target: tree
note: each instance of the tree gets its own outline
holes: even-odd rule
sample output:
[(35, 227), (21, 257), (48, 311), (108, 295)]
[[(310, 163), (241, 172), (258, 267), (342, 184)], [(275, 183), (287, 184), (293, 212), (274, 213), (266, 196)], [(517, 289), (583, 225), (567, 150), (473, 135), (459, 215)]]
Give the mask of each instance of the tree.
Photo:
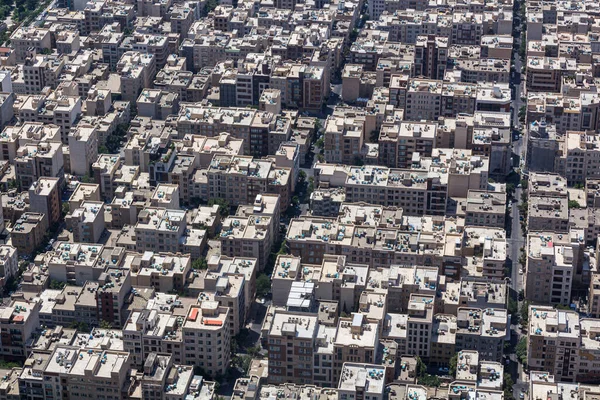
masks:
[(324, 147), (324, 138), (320, 138), (315, 142), (315, 146), (321, 149), (325, 148)]
[(271, 282), (269, 278), (266, 274), (262, 273), (260, 274), (259, 274), (256, 280), (256, 290), (257, 296), (263, 298), (270, 292), (271, 288)]
[(230, 211), (230, 207), (229, 203), (225, 200), (220, 198), (214, 198), (209, 200), (208, 205), (210, 206), (215, 205), (215, 204), (219, 206), (219, 212), (222, 218), (224, 218), (228, 216)]
[(526, 367), (527, 363), (527, 337), (522, 337), (516, 346), (515, 351), (517, 357), (523, 366)]
[(518, 307), (518, 302), (511, 298), (509, 298), (508, 303), (508, 311), (511, 316), (513, 324), (514, 323), (518, 323), (519, 318)]
[(63, 217), (69, 213), (70, 209), (70, 207), (68, 202), (64, 202), (63, 204), (62, 202), (61, 210)]
[(575, 189), (583, 189), (585, 188), (584, 184), (580, 183), (576, 183), (574, 186)]
[(571, 209), (577, 209), (581, 208), (580, 203), (575, 200), (569, 200), (568, 203), (568, 208)]
[(299, 173), (298, 180), (299, 183), (304, 183), (306, 179), (307, 175), (305, 171), (303, 170), (302, 169)]
[(528, 319), (529, 315), (528, 316), (529, 310), (529, 301), (524, 301), (521, 306), (520, 313), (520, 317), (521, 323), (525, 325), (526, 324), (528, 323)]
[(504, 377), (504, 398), (505, 400), (512, 399), (513, 397), (513, 381), (511, 375), (505, 372)]
[(511, 198), (515, 191), (515, 185), (512, 183), (508, 183), (506, 186), (506, 191), (508, 196)]
[(204, 270), (208, 269), (206, 258), (202, 257), (201, 258), (197, 258), (197, 259), (193, 261), (192, 266), (191, 266), (193, 270)]
[(90, 329), (88, 324), (84, 322), (78, 321), (73, 321), (69, 326), (69, 328), (74, 329), (75, 329), (79, 332), (90, 332)]
[(419, 356), (417, 356), (417, 362), (416, 371), (418, 376), (421, 377), (425, 376), (427, 368), (425, 364)]
[(450, 360), (449, 363), (449, 374), (454, 377), (456, 375), (458, 356), (457, 358), (457, 354), (454, 354)]
[(418, 384), (430, 387), (438, 387), (441, 385), (441, 381), (438, 376), (434, 375), (426, 374), (425, 375), (419, 378), (418, 380)]
[(103, 329), (112, 329), (112, 323), (108, 321), (104, 320), (101, 320), (100, 323), (100, 328)]
[(255, 357), (259, 357), (260, 355), (261, 347), (257, 345), (258, 346), (253, 346), (248, 348), (247, 351), (250, 356), (254, 358)]
[(52, 279), (50, 282), (49, 287), (50, 289), (57, 290), (62, 290), (66, 285), (66, 283)]
[(293, 196), (291, 201), (294, 206), (298, 206), (300, 204), (300, 200), (298, 196)]

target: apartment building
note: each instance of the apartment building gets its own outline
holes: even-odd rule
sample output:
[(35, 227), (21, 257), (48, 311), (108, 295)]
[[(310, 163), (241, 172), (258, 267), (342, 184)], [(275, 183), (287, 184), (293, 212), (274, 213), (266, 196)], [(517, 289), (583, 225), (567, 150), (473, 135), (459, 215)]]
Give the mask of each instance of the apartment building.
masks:
[(62, 211), (60, 199), (61, 182), (59, 178), (40, 178), (34, 182), (29, 189), (29, 197), (30, 211), (46, 215), (49, 224), (57, 223), (60, 219)]
[(227, 217), (222, 223), (222, 230), (219, 239), (221, 243), (221, 253), (229, 257), (256, 257), (259, 270), (264, 269), (268, 259), (274, 239), (273, 225), (277, 222), (270, 216), (249, 215), (251, 216), (239, 216)]
[(229, 317), (230, 308), (224, 307), (220, 307), (218, 301), (203, 301), (198, 305), (192, 305), (182, 325), (182, 331), (184, 347), (184, 363), (190, 365), (196, 365), (204, 369), (209, 375), (224, 374), (229, 366), (230, 342), (230, 330), (227, 322)]
[(48, 222), (48, 217), (44, 214), (29, 212), (24, 212), (16, 221), (12, 227), (11, 234), (11, 241), (13, 246), (16, 247), (20, 254), (31, 254), (37, 247), (41, 245), (46, 236), (49, 225)]
[(177, 321), (177, 317), (168, 312), (160, 310), (133, 309), (126, 323), (123, 328), (123, 349), (129, 352), (132, 360), (132, 365), (139, 366), (144, 365), (148, 357), (155, 352), (171, 354), (171, 359), (180, 364), (183, 360), (182, 345), (183, 345), (181, 328)]
[(563, 57), (536, 57), (532, 56), (527, 58), (526, 88), (528, 92), (560, 92), (562, 77), (570, 74), (574, 75), (577, 69), (577, 64), (576, 60)]
[(379, 163), (390, 168), (410, 168), (413, 164), (413, 154), (417, 152), (420, 157), (431, 157), (433, 148), (436, 147), (437, 128), (437, 124), (429, 122), (401, 122), (400, 124), (384, 122), (381, 127), (379, 138)]
[(74, 242), (91, 243), (99, 243), (104, 233), (105, 226), (104, 209), (104, 203), (97, 201), (83, 201), (78, 207), (71, 210), (65, 217), (65, 222), (68, 228), (72, 229)]
[(569, 220), (568, 199), (565, 197), (553, 197), (537, 196), (531, 195), (528, 201), (527, 226), (532, 231), (557, 232), (568, 233)]
[(16, 277), (18, 270), (19, 266), (17, 252), (17, 248), (10, 245), (0, 245), (0, 287), (4, 287), (7, 281), (12, 277)]
[(343, 365), (338, 386), (337, 385), (339, 399), (365, 399), (382, 400), (384, 396), (386, 382), (385, 375), (385, 369), (379, 365), (365, 364), (347, 362)]
[(147, 207), (139, 213), (137, 223), (135, 226), (135, 232), (136, 248), (138, 252), (153, 251), (177, 253), (179, 249), (180, 240), (184, 235), (186, 228), (186, 211), (174, 210), (161, 208)]
[(353, 118), (339, 117), (329, 117), (325, 123), (324, 144), (324, 149), (325, 159), (328, 163), (339, 164), (355, 164), (357, 159), (361, 159), (365, 132), (364, 131), (364, 122)]
[(527, 239), (527, 258), (524, 289), (526, 298), (539, 304), (570, 304), (571, 298), (571, 290), (574, 278), (579, 268), (581, 248), (584, 244), (577, 241), (573, 242), (565, 233), (564, 240), (562, 234), (544, 231), (530, 234)]
[(117, 188), (115, 181), (116, 175), (121, 163), (119, 155), (100, 154), (97, 159), (92, 165), (92, 169), (95, 183), (100, 185), (100, 189), (103, 199), (110, 200), (115, 196), (115, 191)]
[(351, 317), (339, 319), (337, 332), (333, 341), (333, 382), (339, 382), (342, 375), (344, 364), (350, 362), (366, 364), (373, 363), (377, 356), (379, 340), (379, 329), (377, 323), (369, 322), (363, 313), (352, 313)]
[(461, 215), (464, 211), (465, 225), (483, 226), (499, 228), (504, 228), (506, 221), (506, 213), (507, 197), (505, 193), (474, 190), (469, 190), (466, 200), (457, 212)]
[(555, 376), (558, 381), (569, 382), (585, 381), (588, 376), (598, 375), (590, 363), (598, 353), (599, 347), (593, 338), (597, 333), (597, 320), (581, 319), (575, 311), (555, 309), (549, 306), (539, 306), (529, 305), (529, 311), (527, 363), (537, 370), (544, 370)]
[(441, 113), (442, 89), (442, 82), (437, 80), (413, 79), (407, 88), (405, 94), (406, 98), (405, 107), (405, 120), (414, 121), (428, 120), (432, 121), (437, 120)]
[(231, 205), (252, 204), (258, 195), (263, 193), (276, 194), (280, 196), (280, 203), (282, 211), (286, 210), (290, 202), (291, 196), (291, 169), (277, 167), (273, 161), (256, 159), (250, 156), (229, 156), (215, 155), (206, 173), (207, 181), (206, 180), (208, 198), (223, 198)]
[(161, 293), (169, 293), (175, 291), (183, 291), (184, 287), (187, 282), (187, 277), (191, 269), (191, 258), (188, 256), (182, 256), (167, 252), (159, 252), (145, 251), (141, 254), (134, 253), (128, 254), (125, 258), (124, 265), (128, 266), (131, 272), (131, 277), (132, 285), (136, 287), (150, 287)]
[(587, 134), (583, 132), (567, 132), (565, 140), (565, 153), (566, 160), (565, 164), (564, 174), (570, 184), (580, 183), (584, 183), (585, 179), (592, 178), (600, 178), (600, 163), (599, 159), (600, 149), (600, 140), (597, 135), (591, 134)]
[(316, 316), (308, 314), (301, 314), (276, 311), (273, 317), (268, 335), (269, 373), (268, 379), (269, 383), (276, 383), (291, 382), (299, 384), (312, 383), (314, 370), (313, 355), (319, 324)]
[(81, 114), (82, 101), (79, 95), (72, 95), (58, 90), (47, 96), (38, 94), (28, 96), (26, 100), (20, 104), (18, 111), (19, 117), (28, 122), (40, 122), (46, 124), (52, 124), (60, 127), (62, 143), (68, 144), (68, 134)]
[(504, 343), (509, 333), (509, 320), (508, 312), (504, 309), (483, 309), (459, 307), (457, 313), (456, 350), (473, 350), (479, 353), (480, 359), (499, 362), (502, 359)]
[(157, 62), (156, 57), (152, 54), (133, 51), (127, 51), (121, 55), (116, 67), (120, 78), (122, 99), (127, 101), (134, 102), (137, 98), (143, 88), (151, 87), (152, 79), (156, 72)]
[(34, 49), (36, 52), (41, 53), (45, 50), (52, 50), (50, 30), (46, 29), (34, 27), (21, 27), (13, 32), (10, 38), (16, 55), (17, 62), (24, 62), (27, 57), (30, 53), (30, 49)]
[(18, 360), (26, 357), (26, 344), (39, 325), (39, 314), (42, 303), (38, 300), (33, 301), (25, 300), (12, 300), (6, 305), (0, 307), (0, 330), (2, 338), (2, 343), (0, 347), (0, 352), (5, 359), (10, 360)]
[(89, 175), (90, 171), (89, 166), (95, 162), (98, 157), (98, 135), (97, 131), (93, 126), (80, 124), (76, 126), (68, 136), (69, 147), (70, 165), (71, 173), (80, 176)]
[(429, 358), (431, 349), (430, 344), (432, 335), (433, 319), (435, 312), (435, 295), (424, 295), (412, 293), (410, 297), (408, 304), (407, 335), (407, 352), (411, 355), (416, 355), (425, 358)]

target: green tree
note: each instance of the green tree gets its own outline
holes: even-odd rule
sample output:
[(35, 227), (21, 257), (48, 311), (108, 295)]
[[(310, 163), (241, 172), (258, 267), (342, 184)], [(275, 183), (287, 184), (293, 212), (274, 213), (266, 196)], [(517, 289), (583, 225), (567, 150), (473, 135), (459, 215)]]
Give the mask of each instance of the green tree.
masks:
[(90, 332), (90, 328), (88, 324), (84, 322), (78, 321), (73, 321), (69, 326), (69, 328), (74, 329), (75, 329), (79, 332)]
[(69, 213), (70, 209), (70, 207), (68, 202), (64, 202), (63, 204), (62, 202), (61, 210), (63, 217)]
[(581, 208), (581, 205), (575, 200), (569, 200), (568, 203), (568, 208), (571, 209), (577, 209)]
[(516, 324), (518, 323), (519, 317), (518, 306), (518, 302), (511, 298), (509, 298), (508, 303), (508, 311), (511, 316), (512, 322)]
[(439, 377), (435, 375), (426, 374), (424, 375), (418, 379), (418, 383), (419, 385), (423, 385), (429, 387), (438, 387), (441, 385), (441, 381)]
[(519, 341), (515, 348), (515, 352), (517, 357), (523, 366), (526, 367), (527, 363), (527, 337), (522, 337)]
[(324, 138), (320, 138), (315, 142), (315, 146), (321, 149), (325, 148), (324, 147)]
[(101, 320), (100, 323), (100, 328), (103, 329), (112, 329), (112, 323), (108, 321), (104, 320)]
[(513, 399), (513, 381), (511, 375), (505, 372), (504, 377), (504, 399), (506, 400)]
[(298, 178), (298, 182), (300, 183), (304, 183), (306, 179), (307, 175), (305, 171), (303, 170), (302, 169), (299, 173)]
[(210, 206), (215, 205), (215, 204), (219, 206), (219, 212), (222, 218), (224, 218), (228, 216), (230, 212), (230, 207), (229, 203), (225, 200), (220, 198), (214, 198), (209, 200), (208, 205)]
[(416, 371), (419, 377), (421, 377), (425, 376), (427, 368), (425, 364), (419, 356), (417, 356), (417, 362)]
[(506, 186), (506, 192), (508, 196), (512, 196), (514, 194), (515, 190), (515, 185), (512, 183), (508, 183)]
[(300, 204), (300, 200), (298, 196), (293, 196), (291, 200), (291, 201), (294, 206), (298, 206)]
[(454, 354), (450, 360), (449, 363), (449, 372), (450, 376), (454, 377), (456, 375), (458, 358), (457, 355), (458, 354)]
[(50, 282), (49, 287), (50, 289), (57, 290), (62, 290), (66, 285), (66, 283), (52, 279)]
[(262, 273), (260, 274), (259, 274), (256, 280), (256, 290), (257, 296), (263, 298), (270, 292), (271, 288), (271, 282), (269, 278), (266, 274)]
[(193, 270), (204, 270), (208, 269), (208, 267), (207, 262), (205, 257), (200, 257), (202, 258), (197, 258), (197, 259), (193, 261), (192, 266), (191, 266)]
[(250, 356), (254, 358), (259, 357), (260, 355), (261, 348), (258, 344), (257, 346), (253, 346), (248, 348), (247, 351)]
[(520, 315), (520, 319), (522, 324), (525, 325), (528, 323), (529, 314), (529, 301), (525, 301), (521, 304)]

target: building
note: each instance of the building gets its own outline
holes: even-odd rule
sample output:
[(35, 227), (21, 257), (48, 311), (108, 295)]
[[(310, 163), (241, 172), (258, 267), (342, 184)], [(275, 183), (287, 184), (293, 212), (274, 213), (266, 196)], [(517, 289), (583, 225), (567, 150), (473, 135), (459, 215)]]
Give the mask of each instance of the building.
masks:
[(53, 224), (58, 223), (61, 217), (62, 207), (60, 196), (61, 184), (59, 178), (43, 178), (39, 178), (39, 179), (33, 183), (29, 189), (29, 195), (30, 211), (46, 215), (49, 224)]
[(75, 242), (90, 243), (99, 243), (105, 230), (104, 203), (96, 201), (83, 201), (78, 207), (71, 210), (65, 218), (65, 223), (73, 233), (73, 239)]
[(42, 244), (46, 236), (49, 225), (48, 224), (48, 217), (44, 214), (29, 212), (24, 212), (11, 228), (11, 237), (12, 245), (17, 248), (20, 254), (31, 254), (36, 248)]
[(70, 162), (70, 170), (72, 175), (85, 176), (90, 174), (90, 165), (94, 163), (98, 157), (98, 134), (96, 129), (92, 126), (88, 126), (79, 124), (69, 135), (68, 138)]
[(192, 305), (183, 323), (182, 328), (184, 347), (184, 363), (190, 365), (196, 365), (204, 369), (209, 374), (213, 375), (220, 374), (224, 374), (229, 365), (230, 345), (230, 330), (227, 322), (228, 320), (229, 308), (219, 306), (218, 302), (214, 301), (203, 301), (198, 305)]

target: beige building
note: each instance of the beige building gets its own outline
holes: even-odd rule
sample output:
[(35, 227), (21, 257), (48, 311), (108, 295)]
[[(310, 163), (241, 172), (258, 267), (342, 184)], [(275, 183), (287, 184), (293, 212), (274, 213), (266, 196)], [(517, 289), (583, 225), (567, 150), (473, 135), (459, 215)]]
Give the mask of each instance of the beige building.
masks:
[(61, 184), (59, 178), (40, 178), (33, 183), (29, 189), (29, 195), (30, 211), (38, 213), (45, 214), (48, 219), (48, 223), (52, 224), (56, 223), (60, 220), (62, 211), (60, 196), (61, 190)]
[(134, 102), (143, 88), (151, 87), (152, 81), (156, 71), (156, 59), (154, 55), (135, 51), (127, 51), (122, 55), (117, 64), (117, 71), (120, 76), (122, 98), (127, 101)]
[(89, 175), (90, 171), (90, 165), (96, 161), (98, 156), (98, 135), (96, 129), (91, 126), (84, 126), (78, 125), (69, 135), (68, 139), (69, 143), (70, 165), (71, 173), (80, 176)]
[(290, 312), (276, 311), (271, 323), (271, 327), (268, 333), (269, 365), (269, 374), (268, 379), (269, 383), (278, 383), (291, 382), (301, 384), (312, 383), (314, 366), (313, 361), (313, 354), (319, 323), (316, 316), (308, 314), (304, 315)]
[(11, 228), (11, 241), (13, 246), (17, 248), (20, 254), (31, 254), (42, 242), (47, 233), (48, 226), (48, 219), (46, 215), (32, 212), (24, 212), (13, 225)]
[(41, 53), (45, 50), (52, 50), (50, 30), (46, 29), (34, 27), (21, 27), (13, 32), (10, 38), (12, 45), (15, 50), (17, 62), (24, 62), (30, 52), (32, 47), (36, 52)]
[(139, 213), (138, 217), (138, 221), (135, 227), (135, 231), (136, 249), (141, 252), (147, 251), (170, 252), (175, 253), (179, 251), (179, 244), (180, 238), (184, 235), (186, 228), (186, 211), (148, 207)]
[(226, 307), (220, 307), (217, 301), (203, 301), (198, 305), (191, 306), (183, 324), (182, 328), (184, 347), (184, 363), (198, 366), (202, 368), (210, 375), (224, 374), (229, 366), (230, 342), (230, 330), (227, 322), (230, 310)]
[(569, 221), (568, 198), (564, 197), (556, 197), (534, 196), (530, 195), (528, 201), (527, 226), (530, 231), (559, 232), (568, 233)]
[(39, 177), (58, 178), (62, 179), (64, 174), (64, 164), (62, 146), (60, 143), (50, 142), (43, 142), (36, 144), (29, 144), (19, 147), (14, 161), (16, 174), (19, 178), (18, 183), (21, 188), (29, 188)]
[(364, 122), (353, 118), (339, 117), (329, 117), (325, 123), (324, 144), (324, 149), (325, 159), (328, 163), (337, 164), (356, 164), (356, 160), (361, 158), (361, 152), (363, 147), (364, 137)]
[(104, 206), (104, 202), (92, 201), (83, 201), (78, 207), (70, 211), (65, 218), (66, 225), (72, 230), (74, 242), (91, 243), (97, 243), (100, 241), (105, 229)]
[(569, 236), (565, 234), (564, 240), (562, 234), (547, 232), (532, 232), (528, 237), (526, 270), (525, 277), (525, 298), (538, 304), (557, 304), (569, 305), (571, 300), (571, 290), (574, 277), (578, 270), (579, 260), (579, 254), (582, 250), (583, 243), (570, 241)]
[(469, 190), (466, 200), (461, 207), (458, 213), (461, 214), (464, 212), (465, 224), (479, 226), (500, 228), (504, 228), (506, 219), (506, 206), (507, 202), (505, 193), (474, 190)]
[(5, 359), (22, 359), (27, 356), (26, 349), (26, 344), (34, 332), (39, 326), (39, 314), (42, 303), (38, 300), (33, 301), (17, 300), (11, 300), (8, 304), (0, 307), (0, 329), (5, 332), (4, 339), (0, 348), (0, 352)]

